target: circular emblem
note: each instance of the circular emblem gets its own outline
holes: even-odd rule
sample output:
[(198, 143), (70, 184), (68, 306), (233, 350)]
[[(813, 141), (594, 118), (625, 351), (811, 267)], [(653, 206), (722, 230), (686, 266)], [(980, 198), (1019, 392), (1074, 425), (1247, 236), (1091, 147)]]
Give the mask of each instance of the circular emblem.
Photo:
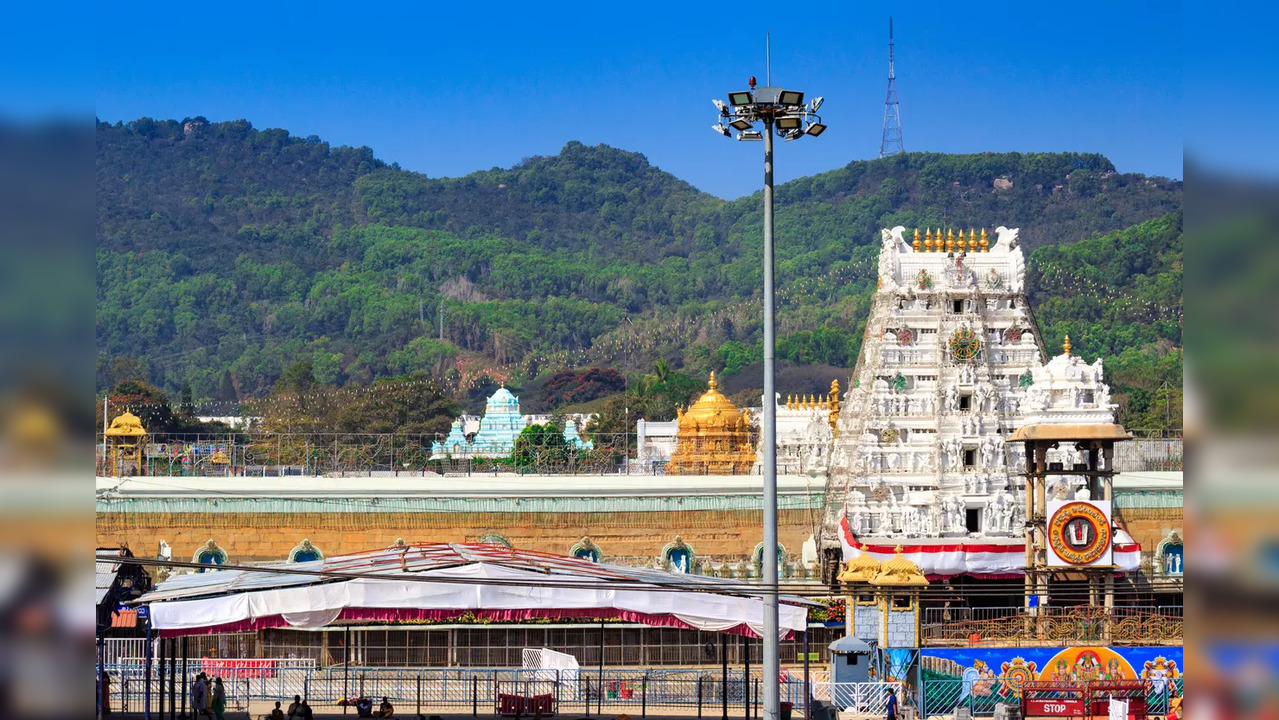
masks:
[(1110, 524), (1102, 511), (1090, 503), (1079, 501), (1061, 506), (1053, 515), (1048, 524), (1048, 543), (1057, 556), (1069, 563), (1077, 565), (1089, 564), (1101, 558), (1109, 547), (1112, 539)]
[(909, 329), (902, 329), (897, 332), (897, 337), (899, 344), (905, 346), (912, 345), (915, 339), (914, 332)]
[(1014, 326), (1004, 330), (1004, 337), (1007, 343), (1016, 343), (1020, 342), (1024, 331), (1018, 327)]
[(949, 350), (955, 359), (963, 361), (974, 359), (980, 352), (982, 345), (981, 339), (971, 327), (961, 326), (953, 332), (949, 340)]

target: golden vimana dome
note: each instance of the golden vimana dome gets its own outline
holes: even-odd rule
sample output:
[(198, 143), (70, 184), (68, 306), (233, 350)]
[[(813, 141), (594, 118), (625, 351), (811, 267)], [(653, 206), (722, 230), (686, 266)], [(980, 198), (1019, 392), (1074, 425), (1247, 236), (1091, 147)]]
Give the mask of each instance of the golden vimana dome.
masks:
[(686, 427), (693, 430), (700, 428), (745, 427), (749, 424), (749, 412), (742, 412), (725, 396), (719, 391), (714, 372), (712, 370), (708, 383), (708, 389), (687, 411), (677, 410), (679, 426), (682, 433)]
[(749, 413), (740, 410), (719, 391), (713, 371), (708, 382), (708, 390), (686, 411), (677, 411), (679, 428), (676, 448), (667, 467), (667, 475), (692, 475), (749, 474), (756, 458), (750, 436)]

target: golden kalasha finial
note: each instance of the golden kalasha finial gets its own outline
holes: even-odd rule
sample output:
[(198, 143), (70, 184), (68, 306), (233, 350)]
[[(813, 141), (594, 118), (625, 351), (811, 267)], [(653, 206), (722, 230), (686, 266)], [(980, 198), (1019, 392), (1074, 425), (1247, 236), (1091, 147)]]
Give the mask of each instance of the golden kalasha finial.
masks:
[(933, 252), (933, 246), (932, 233), (931, 228), (926, 230), (925, 237), (924, 246), (926, 252)]
[(1067, 356), (1071, 354), (1071, 342), (1069, 336), (1070, 335), (1066, 335), (1064, 340), (1063, 347), (1064, 352)]
[(944, 252), (945, 250), (944, 240), (942, 234), (941, 228), (937, 228), (935, 237), (936, 249), (937, 252)]
[(987, 235), (985, 228), (981, 230), (980, 240), (980, 244), (981, 252), (988, 252), (989, 250)]
[(921, 248), (921, 244), (920, 233), (917, 227), (914, 232), (913, 242), (912, 245), (914, 252), (920, 252)]
[(709, 390), (713, 390), (717, 389), (717, 384), (714, 371), (711, 371), (709, 376), (708, 387)]
[(955, 244), (954, 233), (953, 229), (948, 229), (947, 234), (946, 251), (949, 253), (953, 253), (955, 250)]
[(970, 228), (969, 235), (968, 243), (970, 252), (978, 252), (978, 245), (975, 230)]
[(807, 400), (807, 409), (811, 410), (814, 409), (814, 398), (812, 394), (809, 394)]

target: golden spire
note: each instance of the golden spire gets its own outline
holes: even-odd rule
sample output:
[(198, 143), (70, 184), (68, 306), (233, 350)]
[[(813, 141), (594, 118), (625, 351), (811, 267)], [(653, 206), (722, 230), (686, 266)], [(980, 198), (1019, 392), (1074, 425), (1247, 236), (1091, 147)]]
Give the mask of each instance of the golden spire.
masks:
[(978, 252), (978, 245), (975, 230), (970, 228), (968, 244), (970, 252)]
[(840, 411), (840, 389), (838, 380), (833, 380), (831, 384), (830, 393), (830, 413), (828, 417), (828, 422), (831, 428), (833, 437), (838, 437), (838, 431), (837, 427)]
[(933, 252), (933, 245), (932, 232), (931, 228), (926, 229), (924, 246), (926, 252)]
[(914, 252), (920, 252), (921, 248), (920, 232), (917, 227), (914, 232), (914, 236), (912, 245)]
[(947, 233), (946, 252), (953, 253), (955, 249), (955, 244), (954, 233), (953, 229), (948, 229)]
[(981, 252), (988, 252), (989, 250), (987, 235), (985, 227), (981, 230), (980, 243)]
[(717, 389), (717, 382), (715, 376), (715, 372), (711, 370), (708, 383), (708, 390), (713, 390)]
[(1070, 335), (1066, 335), (1064, 340), (1063, 347), (1064, 352), (1067, 356), (1071, 354), (1071, 342), (1069, 336)]

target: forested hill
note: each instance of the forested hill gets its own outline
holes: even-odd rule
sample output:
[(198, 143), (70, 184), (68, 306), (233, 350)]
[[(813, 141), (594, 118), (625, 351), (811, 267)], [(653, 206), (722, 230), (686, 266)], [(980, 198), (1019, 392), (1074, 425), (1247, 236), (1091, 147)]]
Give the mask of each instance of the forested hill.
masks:
[[(459, 384), (476, 373), (504, 374), (510, 382), (529, 381), (554, 369), (596, 364), (637, 371), (662, 358), (690, 373), (749, 365), (759, 341), (760, 196), (727, 201), (708, 195), (653, 166), (640, 154), (571, 142), (557, 156), (529, 158), (514, 167), (437, 180), (378, 161), (368, 148), (332, 147), (317, 138), (296, 138), (281, 130), (256, 130), (246, 121), (211, 123), (196, 119), (97, 125), (99, 386), (108, 384), (118, 357), (139, 360), (150, 380), (172, 391), (190, 383), (196, 398), (261, 395), (296, 360), (311, 362), (320, 383), (365, 383), (381, 377), (428, 370)], [(1177, 211), (1181, 206), (1181, 182), (1120, 173), (1102, 156), (1070, 153), (949, 155), (914, 153), (881, 160), (852, 162), (844, 168), (784, 184), (778, 190), (779, 353), (797, 363), (847, 366), (860, 341), (879, 228), (892, 225), (970, 227), (1019, 226), (1028, 247), (1088, 239)]]

